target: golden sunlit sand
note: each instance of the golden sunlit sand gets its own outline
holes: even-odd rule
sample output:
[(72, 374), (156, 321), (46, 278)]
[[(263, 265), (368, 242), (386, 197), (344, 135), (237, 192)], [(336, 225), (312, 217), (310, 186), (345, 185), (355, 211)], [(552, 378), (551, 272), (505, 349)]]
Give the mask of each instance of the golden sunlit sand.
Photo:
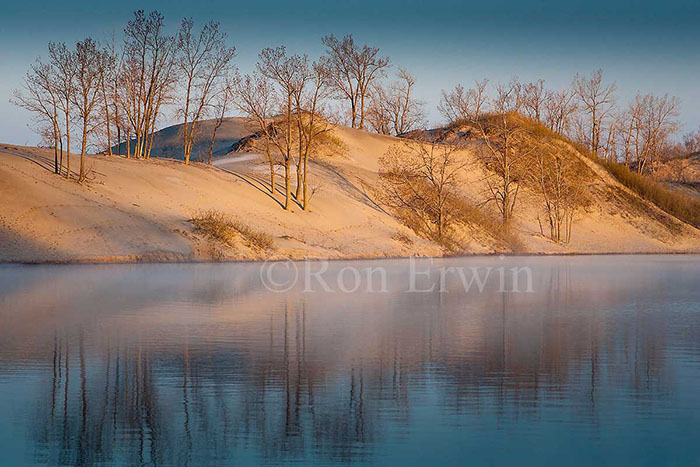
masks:
[[(436, 243), (416, 235), (374, 200), (378, 173), (378, 158), (400, 139), (337, 126), (332, 131), (345, 148), (339, 153), (314, 161), (310, 167), (310, 184), (316, 191), (310, 201), (310, 211), (304, 212), (295, 204), (290, 213), (281, 209), (282, 191), (273, 200), (268, 191), (267, 164), (260, 156), (232, 153), (213, 166), (198, 164), (187, 166), (178, 161), (162, 159), (134, 160), (119, 156), (92, 155), (87, 158), (93, 179), (84, 186), (52, 174), (53, 150), (4, 145), (0, 147), (0, 193), (4, 203), (0, 216), (0, 260), (6, 262), (158, 262), (226, 260), (261, 260), (269, 258), (373, 258), (417, 255), (442, 256), (446, 252)], [(577, 215), (570, 245), (558, 245), (540, 234), (537, 217), (541, 203), (536, 194), (523, 189), (513, 222), (518, 245), (517, 250), (500, 244), (476, 224), (462, 232), (464, 254), (522, 253), (527, 254), (618, 253), (667, 253), (700, 251), (700, 231), (668, 215), (621, 185), (604, 168), (581, 156), (595, 174), (588, 187), (595, 195), (593, 204)], [(274, 249), (263, 251), (241, 242), (230, 247), (195, 232), (190, 219), (199, 212), (211, 209), (220, 211), (273, 238)], [(465, 173), (461, 189), (468, 199), (478, 200), (484, 197), (483, 170), (474, 162)], [(473, 159), (478, 143), (472, 142), (461, 153), (468, 160)]]

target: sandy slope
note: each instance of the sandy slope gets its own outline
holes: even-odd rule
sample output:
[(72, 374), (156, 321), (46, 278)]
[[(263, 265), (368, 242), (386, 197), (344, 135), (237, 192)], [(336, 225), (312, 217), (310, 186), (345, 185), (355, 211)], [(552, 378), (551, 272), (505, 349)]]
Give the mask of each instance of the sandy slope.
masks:
[[(296, 208), (290, 213), (280, 209), (281, 189), (274, 200), (267, 190), (266, 165), (247, 154), (220, 160), (214, 168), (196, 164), (188, 167), (177, 161), (152, 159), (148, 161), (128, 160), (122, 157), (90, 156), (89, 161), (96, 178), (85, 187), (58, 177), (50, 171), (54, 155), (48, 150), (0, 145), (0, 260), (30, 262), (61, 261), (176, 261), (222, 259), (261, 259), (265, 254), (241, 244), (234, 249), (215, 244), (194, 233), (188, 219), (200, 209), (216, 209), (232, 214), (253, 228), (273, 235), (277, 249), (272, 257), (322, 257), (335, 258), (422, 255), (442, 255), (440, 247), (417, 236), (374, 202), (373, 189), (377, 178), (377, 158), (399, 140), (340, 127), (334, 133), (345, 145), (344, 154), (322, 159), (311, 166), (310, 185), (316, 189), (309, 213)], [(524, 192), (516, 221), (519, 238), (529, 253), (700, 252), (700, 231), (673, 219), (635, 196), (590, 161), (595, 174), (590, 187), (598, 201), (577, 221), (571, 246), (556, 245), (541, 236), (537, 225), (538, 199), (533, 193)], [(464, 180), (465, 195), (476, 201), (484, 198), (483, 174), (475, 163)], [(465, 253), (495, 253), (493, 241), (475, 229), (466, 240)], [(474, 157), (468, 149), (463, 157)]]

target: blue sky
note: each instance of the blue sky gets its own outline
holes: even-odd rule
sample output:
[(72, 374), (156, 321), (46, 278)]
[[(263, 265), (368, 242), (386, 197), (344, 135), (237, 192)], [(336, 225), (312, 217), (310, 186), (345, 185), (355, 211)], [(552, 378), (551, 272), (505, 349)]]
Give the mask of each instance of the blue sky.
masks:
[(314, 58), (322, 53), (320, 37), (332, 33), (341, 36), (351, 32), (358, 41), (378, 46), (394, 63), (408, 69), (418, 79), (417, 94), (428, 102), (432, 124), (440, 120), (436, 107), (442, 89), (461, 82), (468, 86), (476, 79), (489, 78), (491, 82), (504, 81), (515, 75), (525, 81), (543, 78), (550, 87), (566, 86), (576, 72), (587, 73), (602, 66), (609, 80), (617, 82), (620, 101), (626, 101), (638, 91), (675, 95), (682, 100), (681, 117), (686, 132), (700, 127), (700, 0), (658, 2), (602, 0), (575, 2), (493, 0), (470, 3), (447, 0), (432, 2), (414, 0), (377, 2), (347, 0), (340, 2), (311, 0), (300, 5), (272, 0), (266, 2), (206, 1), (148, 2), (148, 6), (128, 0), (106, 4), (71, 0), (60, 2), (12, 2), (3, 6), (0, 24), (0, 54), (2, 66), (0, 77), (0, 141), (18, 144), (36, 144), (38, 137), (27, 127), (30, 115), (8, 103), (13, 89), (19, 86), (24, 72), (36, 57), (45, 56), (48, 40), (74, 42), (89, 35), (98, 38), (119, 34), (135, 8), (158, 9), (165, 15), (168, 27), (174, 31), (184, 16), (202, 21), (213, 19), (219, 20), (239, 52), (237, 63), (242, 73), (251, 70), (260, 48), (284, 44), (293, 51), (305, 52)]

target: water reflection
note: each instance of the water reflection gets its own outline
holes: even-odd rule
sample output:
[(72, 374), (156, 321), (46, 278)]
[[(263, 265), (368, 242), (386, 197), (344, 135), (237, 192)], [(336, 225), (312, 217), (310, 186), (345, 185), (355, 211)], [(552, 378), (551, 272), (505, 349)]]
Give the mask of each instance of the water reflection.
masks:
[[(640, 461), (697, 459), (700, 453), (690, 434), (700, 421), (699, 373), (700, 339), (700, 267), (695, 257), (611, 257), (603, 258), (510, 258), (505, 262), (533, 267), (534, 294), (510, 294), (490, 288), (483, 293), (402, 293), (408, 271), (405, 261), (389, 261), (389, 293), (270, 293), (261, 286), (257, 265), (204, 265), (0, 267), (0, 389), (9, 418), (0, 425), (0, 448), (16, 461), (55, 464), (216, 464), (237, 461), (271, 463), (386, 462), (418, 463), (432, 459), (462, 461), (466, 453), (478, 464), (536, 454), (545, 462), (572, 462), (572, 447), (579, 447), (583, 465), (594, 457)], [(489, 265), (502, 259), (476, 258), (445, 260), (445, 264)]]

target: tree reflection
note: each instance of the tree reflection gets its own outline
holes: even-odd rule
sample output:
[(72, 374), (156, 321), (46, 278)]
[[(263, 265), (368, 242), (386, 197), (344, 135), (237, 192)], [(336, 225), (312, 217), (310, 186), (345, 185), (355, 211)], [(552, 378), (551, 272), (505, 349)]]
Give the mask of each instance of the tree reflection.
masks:
[(466, 300), (462, 294), (441, 294), (374, 296), (341, 297), (324, 294), (251, 297), (211, 288), (210, 275), (204, 274), (205, 289), (190, 282), (193, 300), (187, 307), (158, 304), (149, 295), (142, 306), (99, 314), (91, 308), (70, 310), (80, 318), (67, 324), (57, 318), (49, 331), (42, 327), (34, 353), (22, 359), (46, 362), (45, 381), (30, 417), (37, 460), (45, 463), (83, 465), (98, 463), (198, 465), (238, 461), (245, 462), (320, 459), (330, 461), (360, 461), (373, 455), (374, 447), (391, 436), (392, 427), (411, 429), (417, 406), (435, 396), (434, 408), (463, 424), (471, 417), (494, 416), (500, 425), (521, 417), (536, 420), (547, 416), (544, 410), (556, 403), (574, 409), (577, 420), (597, 426), (613, 392), (628, 392), (636, 411), (649, 410), (654, 401), (673, 396), (674, 375), (666, 363), (673, 345), (697, 352), (693, 331), (669, 340), (670, 316), (636, 304), (638, 289), (604, 288), (595, 296), (573, 279), (571, 269), (551, 267), (538, 274), (539, 288), (535, 295), (488, 292)]

